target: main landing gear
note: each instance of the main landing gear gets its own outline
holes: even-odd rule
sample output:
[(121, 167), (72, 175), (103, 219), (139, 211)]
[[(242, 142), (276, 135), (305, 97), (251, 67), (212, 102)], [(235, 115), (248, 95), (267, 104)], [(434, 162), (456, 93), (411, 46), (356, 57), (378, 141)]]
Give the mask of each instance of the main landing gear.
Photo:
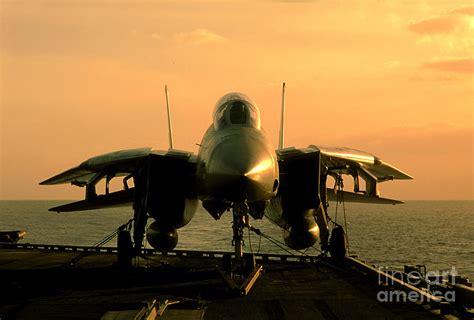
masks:
[(258, 278), (263, 272), (263, 267), (256, 264), (254, 255), (249, 253), (243, 253), (244, 239), (243, 241), (244, 228), (249, 226), (249, 205), (245, 202), (235, 203), (232, 208), (233, 218), (233, 237), (232, 244), (235, 248), (233, 261), (231, 254), (224, 254), (222, 261), (222, 270), (220, 270), (221, 274), (231, 290), (241, 295), (247, 295)]
[(336, 225), (332, 230), (330, 239), (329, 244), (329, 250), (331, 257), (335, 263), (339, 263), (343, 262), (347, 254), (347, 241), (345, 232), (342, 226), (336, 224)]

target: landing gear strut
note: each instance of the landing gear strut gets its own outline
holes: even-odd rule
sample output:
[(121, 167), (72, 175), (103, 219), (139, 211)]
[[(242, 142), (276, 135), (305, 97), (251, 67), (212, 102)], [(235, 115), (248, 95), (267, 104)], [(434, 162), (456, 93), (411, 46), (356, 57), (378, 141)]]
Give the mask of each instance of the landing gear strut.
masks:
[(232, 244), (235, 248), (235, 259), (237, 264), (240, 264), (242, 262), (244, 241), (243, 240), (243, 230), (247, 223), (249, 218), (248, 216), (249, 208), (247, 202), (239, 203), (234, 204), (233, 209), (233, 237)]
[(247, 295), (258, 278), (263, 272), (263, 267), (256, 264), (253, 254), (243, 254), (244, 239), (243, 241), (244, 228), (249, 226), (249, 205), (245, 202), (240, 203), (234, 203), (233, 208), (233, 237), (232, 244), (235, 250), (234, 251), (235, 256), (233, 262), (230, 255), (224, 255), (223, 260), (223, 270), (221, 270), (221, 274), (229, 286), (231, 290), (236, 292), (241, 295)]

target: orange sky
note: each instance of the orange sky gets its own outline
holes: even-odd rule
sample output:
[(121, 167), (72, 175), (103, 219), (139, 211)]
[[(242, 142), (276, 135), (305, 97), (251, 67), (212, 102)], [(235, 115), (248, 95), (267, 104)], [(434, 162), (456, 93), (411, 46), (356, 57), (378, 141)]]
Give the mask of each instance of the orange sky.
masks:
[(170, 89), (176, 148), (197, 152), (197, 144), (211, 120), (211, 111), (218, 98), (229, 91), (242, 91), (257, 102), (261, 108), (263, 125), (276, 144), (278, 131), (281, 82), (287, 82), (286, 144), (301, 147), (311, 144), (348, 146), (371, 152), (416, 177), (413, 181), (387, 182), (381, 185), (382, 196), (404, 199), (474, 199), (473, 185), (474, 29), (474, 8), (471, 1), (247, 1), (190, 1), (184, 2), (96, 1), (0, 1), (1, 96), (0, 199), (69, 199), (82, 197), (83, 189), (69, 186), (37, 186), (38, 182), (73, 166), (94, 155), (121, 149), (146, 146), (168, 148), (163, 88), (166, 82)]

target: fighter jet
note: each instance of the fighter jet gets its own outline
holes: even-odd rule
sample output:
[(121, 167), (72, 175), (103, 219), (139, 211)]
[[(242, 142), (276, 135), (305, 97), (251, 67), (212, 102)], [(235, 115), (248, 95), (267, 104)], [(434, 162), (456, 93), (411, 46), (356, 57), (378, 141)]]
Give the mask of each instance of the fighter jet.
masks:
[[(212, 122), (202, 138), (197, 155), (174, 148), (167, 88), (165, 88), (169, 130), (169, 150), (146, 148), (124, 150), (97, 156), (85, 161), (79, 165), (40, 183), (42, 186), (68, 183), (85, 188), (85, 200), (49, 209), (60, 212), (87, 210), (132, 204), (134, 212), (134, 227), (133, 238), (135, 249), (140, 250), (145, 236), (152, 247), (160, 251), (171, 251), (178, 242), (177, 230), (190, 222), (196, 212), (199, 202), (216, 221), (227, 211), (233, 211), (233, 242), (236, 258), (242, 258), (243, 230), (250, 225), (250, 218), (259, 219), (266, 217), (284, 229), (284, 242), (292, 249), (303, 249), (314, 245), (320, 235), (323, 248), (328, 247), (328, 201), (344, 195), (345, 201), (397, 204), (401, 201), (381, 198), (377, 187), (379, 183), (397, 179), (412, 179), (412, 177), (370, 153), (346, 148), (339, 148), (311, 145), (304, 148), (284, 147), (285, 84), (283, 85), (279, 145), (276, 150), (261, 125), (261, 116), (257, 104), (244, 94), (232, 92), (219, 99), (212, 114)], [(348, 192), (341, 189), (342, 175), (350, 175), (354, 180), (354, 192)], [(123, 177), (123, 190), (109, 193), (109, 182), (115, 177)], [(106, 182), (105, 194), (97, 195), (96, 184), (103, 178)], [(333, 189), (326, 187), (328, 176), (333, 176), (338, 185)], [(146, 228), (148, 218), (155, 220)], [(362, 188), (361, 180), (365, 182), (365, 188)], [(128, 185), (133, 180), (133, 187)]]

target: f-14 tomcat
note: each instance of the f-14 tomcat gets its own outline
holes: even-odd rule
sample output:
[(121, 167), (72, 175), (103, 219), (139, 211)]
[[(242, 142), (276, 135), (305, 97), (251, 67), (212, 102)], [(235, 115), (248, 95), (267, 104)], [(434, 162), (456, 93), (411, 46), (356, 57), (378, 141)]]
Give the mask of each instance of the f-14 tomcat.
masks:
[[(313, 246), (320, 235), (323, 248), (327, 248), (328, 243), (327, 202), (338, 191), (326, 188), (327, 176), (333, 176), (338, 182), (342, 174), (351, 175), (354, 179), (354, 192), (339, 191), (347, 201), (385, 203), (400, 203), (400, 201), (381, 198), (378, 193), (378, 183), (395, 179), (412, 179), (409, 175), (386, 163), (369, 153), (345, 148), (333, 148), (311, 145), (305, 148), (283, 147), (284, 109), (284, 86), (283, 84), (279, 148), (275, 149), (262, 128), (259, 109), (251, 99), (240, 93), (229, 93), (219, 99), (213, 113), (212, 123), (204, 135), (197, 155), (174, 149), (173, 144), (167, 89), (165, 89), (167, 102), (170, 149), (163, 151), (146, 148), (118, 151), (91, 158), (77, 166), (40, 183), (46, 185), (67, 183), (86, 188), (85, 200), (49, 209), (59, 212), (96, 209), (133, 203), (134, 215), (134, 244), (137, 251), (141, 248), (148, 218), (154, 219), (146, 232), (147, 241), (156, 249), (162, 251), (172, 250), (178, 242), (177, 230), (190, 222), (200, 202), (212, 217), (217, 220), (227, 211), (233, 211), (233, 239), (236, 260), (242, 257), (243, 229), (249, 226), (249, 216), (259, 220), (265, 216), (284, 229), (284, 242), (292, 249), (301, 249)], [(123, 175), (124, 190), (109, 193), (109, 180)], [(95, 186), (103, 178), (106, 182), (105, 194), (97, 195)], [(359, 180), (365, 180), (365, 190), (361, 190)], [(127, 186), (129, 179), (133, 179), (134, 187)]]

